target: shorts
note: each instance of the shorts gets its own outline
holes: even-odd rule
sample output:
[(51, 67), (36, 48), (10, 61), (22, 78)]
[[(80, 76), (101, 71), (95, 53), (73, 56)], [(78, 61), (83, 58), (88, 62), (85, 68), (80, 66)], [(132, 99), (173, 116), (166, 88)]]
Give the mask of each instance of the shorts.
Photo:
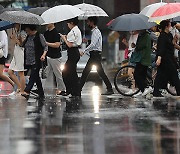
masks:
[(0, 58), (0, 65), (5, 65), (6, 58), (3, 56), (4, 57)]

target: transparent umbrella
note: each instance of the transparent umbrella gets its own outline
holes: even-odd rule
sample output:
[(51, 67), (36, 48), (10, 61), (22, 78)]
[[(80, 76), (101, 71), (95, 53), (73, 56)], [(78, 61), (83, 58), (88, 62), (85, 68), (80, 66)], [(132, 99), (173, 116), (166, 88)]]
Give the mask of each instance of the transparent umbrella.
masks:
[(55, 23), (67, 20), (73, 18), (77, 17), (82, 14), (85, 13), (79, 9), (78, 8), (71, 5), (58, 5), (60, 6), (56, 6), (49, 9), (44, 12), (41, 16), (45, 22), (45, 24), (54, 23)]

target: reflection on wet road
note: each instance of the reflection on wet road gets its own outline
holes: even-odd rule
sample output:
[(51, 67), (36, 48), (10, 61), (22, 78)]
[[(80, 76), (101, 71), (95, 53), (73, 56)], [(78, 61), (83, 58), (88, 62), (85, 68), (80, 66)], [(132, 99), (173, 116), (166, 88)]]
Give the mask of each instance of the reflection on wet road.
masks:
[(45, 102), (39, 102), (32, 97), (27, 101), (20, 97), (12, 97), (14, 98), (4, 97), (0, 97), (0, 153), (3, 154), (84, 154), (164, 154), (180, 154), (180, 99), (176, 98), (169, 98), (161, 100), (151, 100), (128, 98), (117, 94), (110, 96), (101, 96), (102, 88), (97, 86), (91, 86), (85, 88), (84, 92), (81, 99), (70, 99), (67, 97), (56, 97), (52, 95), (48, 95)]

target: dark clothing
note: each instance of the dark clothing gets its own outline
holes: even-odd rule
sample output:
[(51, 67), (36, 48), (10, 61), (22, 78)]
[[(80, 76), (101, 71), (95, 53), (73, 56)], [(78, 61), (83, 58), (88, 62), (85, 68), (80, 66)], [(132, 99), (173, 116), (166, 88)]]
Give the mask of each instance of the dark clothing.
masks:
[(144, 92), (144, 88), (145, 89), (147, 85), (146, 86), (146, 81), (147, 71), (148, 67), (143, 65), (140, 63), (136, 63), (136, 65), (134, 73), (134, 78), (136, 83), (138, 87), (141, 91), (142, 92)]
[(155, 80), (153, 96), (157, 96), (160, 94), (159, 89), (162, 88), (164, 88), (163, 89), (167, 87), (167, 83), (169, 82), (173, 85), (174, 85), (178, 96), (179, 94), (180, 96), (180, 81), (178, 77), (178, 74), (174, 57), (174, 46), (172, 42), (173, 38), (171, 34), (169, 33), (162, 32), (159, 37), (158, 39), (157, 50), (157, 56), (161, 56), (161, 63), (159, 67), (158, 65), (157, 71), (157, 75)]
[(91, 51), (90, 53), (90, 57), (88, 61), (84, 70), (83, 71), (80, 81), (80, 90), (82, 89), (90, 72), (92, 68), (93, 65), (96, 65), (97, 69), (97, 71), (99, 75), (102, 79), (104, 82), (106, 86), (108, 91), (112, 91), (112, 86), (106, 74), (105, 73), (101, 63), (101, 52), (97, 51)]
[(4, 57), (0, 58), (0, 63), (1, 65), (5, 65), (6, 58), (3, 56)]
[(147, 31), (140, 33), (138, 37), (135, 50), (137, 51), (135, 52), (141, 52), (141, 59), (140, 61), (136, 63), (134, 75), (135, 82), (137, 86), (141, 91), (142, 92), (144, 92), (144, 88), (145, 89), (147, 85), (146, 86), (147, 69), (148, 67), (151, 63), (151, 40), (149, 35)]
[[(45, 48), (45, 45), (44, 48), (40, 39), (40, 34), (38, 33), (36, 33), (35, 36), (32, 41), (34, 42), (32, 43), (31, 41), (29, 44), (33, 45), (34, 49), (31, 50), (34, 51), (35, 61), (35, 65), (34, 63), (30, 64), (25, 64), (25, 68), (27, 69), (31, 69), (31, 73), (30, 76), (29, 81), (24, 91), (28, 93), (30, 93), (30, 91), (32, 88), (35, 82), (36, 84), (38, 89), (38, 93), (40, 97), (44, 97), (44, 93), (41, 81), (39, 74), (40, 69), (42, 65), (42, 63), (40, 59), (44, 52)], [(26, 44), (28, 40), (29, 36), (28, 35), (23, 44), (23, 45), (25, 48), (25, 59), (27, 58), (26, 51), (26, 47), (29, 47), (27, 46), (26, 45)]]
[[(54, 29), (50, 31), (48, 29), (44, 34), (44, 36), (47, 42), (51, 43), (60, 42), (60, 36), (57, 31), (55, 27)], [(48, 47), (48, 49), (47, 56), (51, 58), (60, 58), (61, 56), (60, 48), (61, 47), (57, 48)]]
[(26, 67), (29, 69), (31, 69), (31, 72), (28, 84), (25, 89), (24, 91), (28, 93), (30, 93), (31, 90), (34, 84), (35, 83), (36, 83), (38, 91), (38, 93), (40, 97), (44, 97), (44, 93), (40, 77), (39, 78), (39, 73), (40, 67), (36, 67), (36, 65), (30, 65)]
[[(36, 36), (33, 38), (34, 46), (33, 44), (34, 48), (34, 50), (35, 54), (34, 52), (35, 60), (35, 65), (39, 66), (43, 65), (42, 64), (40, 59), (43, 54), (44, 50), (44, 48), (42, 44), (41, 45), (40, 34), (38, 32), (34, 35)], [(25, 47), (24, 53), (25, 51), (25, 57), (24, 55), (25, 59), (25, 61), (26, 63), (26, 59), (28, 55), (26, 53), (26, 46), (27, 48), (26, 44), (28, 40), (29, 36), (27, 36), (27, 38), (25, 40), (23, 44), (23, 47)], [(34, 63), (31, 64), (27, 64), (25, 63), (25, 67), (26, 69), (26, 65), (34, 65)]]
[(62, 73), (64, 83), (66, 87), (66, 90), (67, 94), (71, 94), (73, 96), (79, 96), (78, 87), (78, 77), (76, 69), (77, 69), (77, 64), (80, 58), (80, 54), (78, 48), (76, 47), (71, 47), (73, 48), (68, 48), (67, 52), (68, 56), (68, 58), (65, 64), (65, 68)]

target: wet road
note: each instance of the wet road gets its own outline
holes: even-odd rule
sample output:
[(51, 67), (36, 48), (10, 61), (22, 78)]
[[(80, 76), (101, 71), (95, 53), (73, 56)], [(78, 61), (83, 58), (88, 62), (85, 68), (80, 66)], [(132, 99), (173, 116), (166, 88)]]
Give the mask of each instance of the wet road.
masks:
[(7, 94), (11, 92), (11, 88), (7, 86), (1, 93), (0, 102), (0, 154), (83, 154), (180, 154), (180, 99), (176, 98), (168, 98), (161, 100), (152, 100), (128, 98), (117, 94), (110, 96), (100, 96), (101, 92), (105, 90), (105, 88), (96, 86), (89, 82), (83, 90), (82, 99), (71, 99), (67, 97), (56, 97), (47, 90), (47, 97), (44, 103), (39, 102), (32, 97), (27, 101), (23, 98), (19, 96), (13, 97), (7, 97)]

